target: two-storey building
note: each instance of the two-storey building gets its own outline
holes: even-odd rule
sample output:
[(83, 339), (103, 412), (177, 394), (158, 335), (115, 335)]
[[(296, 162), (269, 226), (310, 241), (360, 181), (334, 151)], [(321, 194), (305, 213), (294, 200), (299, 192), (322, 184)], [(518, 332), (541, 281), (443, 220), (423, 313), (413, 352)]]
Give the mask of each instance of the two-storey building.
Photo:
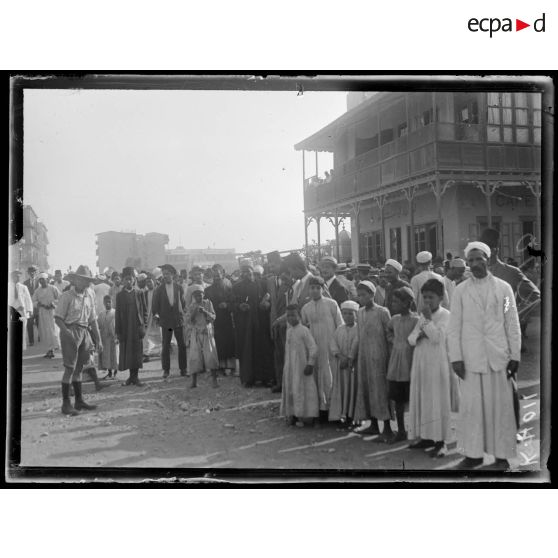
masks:
[[(347, 219), (351, 221), (352, 261), (382, 262), (387, 258), (414, 262), (415, 254), (424, 249), (443, 257), (447, 252), (461, 256), (468, 241), (476, 239), (484, 228), (491, 226), (500, 229), (502, 241), (501, 255), (522, 261), (527, 244), (533, 237), (540, 240), (541, 152), (541, 93), (521, 92), (462, 92), (384, 92), (362, 96), (360, 102), (340, 117), (295, 146), (302, 154), (306, 245), (308, 245), (308, 227), (313, 220), (317, 225), (319, 245), (321, 221), (330, 219), (338, 236), (340, 224)], [(319, 151), (333, 153), (334, 171), (320, 178), (317, 164)], [(315, 152), (316, 174), (307, 177), (307, 167), (314, 163), (307, 152)]]

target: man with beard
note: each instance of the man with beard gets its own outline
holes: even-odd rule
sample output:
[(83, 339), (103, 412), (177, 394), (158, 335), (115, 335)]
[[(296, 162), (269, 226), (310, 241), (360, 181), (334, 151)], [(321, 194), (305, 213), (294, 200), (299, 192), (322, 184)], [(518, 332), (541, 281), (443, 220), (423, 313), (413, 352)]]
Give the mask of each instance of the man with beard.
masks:
[(273, 365), (271, 355), (271, 347), (269, 341), (269, 329), (264, 332), (260, 319), (260, 303), (265, 293), (260, 282), (255, 281), (253, 275), (253, 266), (245, 261), (240, 268), (240, 280), (233, 286), (234, 318), (236, 338), (236, 350), (240, 366), (240, 376), (242, 384), (246, 387), (253, 387), (257, 382), (270, 386), (273, 381)]
[(496, 458), (494, 468), (507, 468), (510, 459), (516, 456), (516, 418), (514, 406), (514, 386), (516, 373), (519, 365), (521, 340), (519, 322), (514, 293), (510, 285), (492, 274), (487, 267), (491, 256), (491, 249), (483, 242), (470, 242), (464, 253), (473, 276), (455, 288), (448, 332), (449, 357), (454, 371), (461, 379), (460, 386), (461, 396), (459, 413), (458, 446), (466, 458), (456, 466), (461, 469), (470, 469), (482, 465), (484, 452)]
[(136, 285), (135, 269), (131, 267), (124, 267), (122, 274), (122, 290), (116, 295), (115, 322), (115, 331), (119, 347), (119, 371), (129, 370), (129, 376), (124, 385), (132, 385), (139, 386), (143, 385), (138, 378), (139, 369), (141, 369), (143, 360), (143, 339), (146, 333), (147, 313), (144, 296), (141, 290)]
[(220, 264), (216, 264), (212, 266), (213, 280), (212, 284), (205, 289), (205, 297), (209, 299), (213, 306), (216, 316), (214, 324), (214, 334), (220, 369), (230, 374), (235, 370), (235, 345), (234, 330), (232, 318), (233, 300), (232, 286), (229, 280), (225, 276), (224, 268)]

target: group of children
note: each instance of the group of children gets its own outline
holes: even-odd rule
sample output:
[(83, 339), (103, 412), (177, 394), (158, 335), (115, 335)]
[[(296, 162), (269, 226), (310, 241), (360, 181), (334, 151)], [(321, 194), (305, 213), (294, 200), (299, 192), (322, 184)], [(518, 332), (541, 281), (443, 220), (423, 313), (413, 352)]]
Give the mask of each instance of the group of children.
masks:
[[(452, 377), (446, 346), (446, 335), (450, 312), (441, 306), (444, 295), (444, 284), (436, 279), (430, 279), (421, 287), (422, 305), (417, 315), (413, 291), (407, 286), (393, 291), (392, 317), (388, 309), (373, 302), (376, 288), (371, 281), (363, 280), (357, 285), (358, 302), (344, 301), (339, 309), (336, 302), (323, 296), (324, 280), (318, 276), (309, 279), (311, 299), (300, 311), (297, 305), (287, 307), (287, 330), (281, 411), (289, 424), (301, 427), (335, 420), (359, 433), (377, 435), (380, 441), (391, 443), (409, 439), (415, 440), (409, 447), (428, 450), (433, 457), (444, 456), (450, 435), (451, 412), (457, 410), (456, 380)], [(405, 431), (404, 415), (407, 404), (409, 408), (409, 433)], [(390, 427), (394, 413), (397, 425), (397, 434)], [(379, 422), (384, 423), (381, 432)]]

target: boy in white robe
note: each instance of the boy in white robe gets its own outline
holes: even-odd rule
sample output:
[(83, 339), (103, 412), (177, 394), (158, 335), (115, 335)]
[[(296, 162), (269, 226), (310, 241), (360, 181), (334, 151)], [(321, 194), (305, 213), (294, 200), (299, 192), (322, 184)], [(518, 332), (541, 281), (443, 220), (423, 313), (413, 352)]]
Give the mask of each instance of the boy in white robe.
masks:
[(289, 425), (295, 424), (299, 427), (319, 416), (318, 388), (314, 374), (314, 369), (318, 354), (318, 348), (308, 328), (301, 324), (299, 310), (297, 304), (287, 305), (286, 314), (287, 326), (285, 352), (285, 360), (282, 381), (282, 397), (280, 415), (286, 417)]
[(466, 458), (456, 466), (460, 469), (470, 469), (482, 465), (484, 452), (496, 458), (494, 468), (508, 468), (510, 459), (516, 456), (516, 421), (514, 407), (514, 384), (520, 358), (521, 338), (518, 314), (513, 290), (508, 283), (493, 276), (488, 270), (488, 263), (491, 254), (489, 246), (481, 242), (470, 242), (464, 251), (472, 276), (455, 287), (451, 305), (452, 309), (448, 333), (449, 356), (454, 371), (459, 377), (461, 394), (458, 436), (458, 447)]
[(318, 355), (315, 372), (318, 389), (320, 414), (320, 422), (327, 422), (332, 385), (332, 379), (330, 347), (330, 343), (336, 329), (344, 322), (338, 305), (333, 299), (322, 297), (324, 282), (322, 277), (310, 277), (308, 283), (311, 300), (303, 306), (301, 313), (302, 323), (308, 327), (318, 347)]

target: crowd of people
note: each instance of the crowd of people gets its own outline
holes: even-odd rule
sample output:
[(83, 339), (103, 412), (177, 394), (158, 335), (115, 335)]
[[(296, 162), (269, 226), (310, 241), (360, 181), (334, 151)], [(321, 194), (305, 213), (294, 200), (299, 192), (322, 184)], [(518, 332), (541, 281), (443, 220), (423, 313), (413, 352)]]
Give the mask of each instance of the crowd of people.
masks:
[[(35, 330), (47, 350), (44, 358), (53, 358), (55, 350), (61, 350), (64, 368), (62, 380), (62, 413), (72, 415), (95, 408), (84, 400), (81, 389), (82, 373), (87, 370), (100, 390), (104, 386), (95, 369), (106, 371), (103, 380), (116, 377), (118, 371), (129, 371), (125, 386), (142, 386), (139, 373), (145, 362), (160, 357), (163, 380), (171, 375), (171, 351), (177, 351), (178, 373), (191, 378), (190, 388), (197, 388), (198, 374), (209, 373), (214, 388), (219, 386), (219, 374), (239, 376), (243, 387), (263, 386), (281, 394), (281, 412), (288, 424), (302, 428), (333, 422), (388, 443), (412, 440), (410, 447), (427, 451), (434, 457), (446, 455), (451, 433), (451, 412), (459, 412), (458, 445), (464, 457), (458, 468), (480, 467), (484, 453), (492, 454), (503, 468), (515, 454), (518, 419), (517, 375), (525, 326), (540, 300), (540, 291), (518, 268), (502, 262), (498, 255), (498, 231), (487, 229), (480, 240), (468, 243), (463, 258), (449, 256), (437, 262), (427, 250), (417, 253), (415, 270), (389, 258), (379, 269), (367, 264), (344, 266), (328, 255), (313, 263), (294, 252), (282, 258), (278, 251), (267, 254), (264, 266), (241, 258), (238, 270), (228, 275), (222, 265), (178, 271), (168, 263), (149, 271), (125, 267), (122, 271), (93, 276), (87, 265), (65, 275), (57, 270), (52, 278), (32, 266), (23, 285), (20, 272), (14, 270), (9, 288), (13, 319), (23, 323), (29, 345), (34, 344)], [(406, 408), (409, 412), (407, 430), (404, 418)], [(75, 404), (69, 399), (73, 388)]]

